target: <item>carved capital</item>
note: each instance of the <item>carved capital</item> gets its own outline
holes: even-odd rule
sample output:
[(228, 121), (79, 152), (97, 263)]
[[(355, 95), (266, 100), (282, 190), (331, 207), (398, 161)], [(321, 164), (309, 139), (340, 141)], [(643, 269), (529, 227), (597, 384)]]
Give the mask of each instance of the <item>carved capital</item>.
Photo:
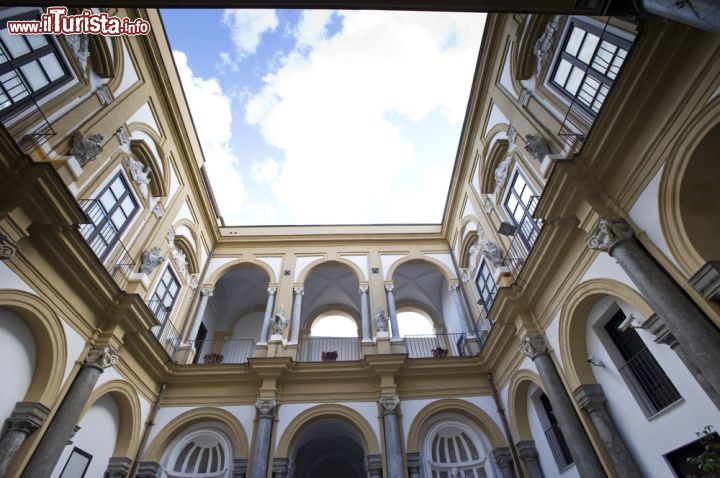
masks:
[(538, 459), (538, 452), (534, 440), (527, 440), (516, 443), (516, 447), (519, 457), (524, 461), (533, 461)]
[(202, 286), (201, 293), (202, 295), (208, 297), (212, 297), (214, 293), (214, 286), (204, 286), (203, 288)]
[(107, 478), (124, 478), (128, 476), (132, 466), (133, 460), (129, 458), (125, 457), (111, 457), (108, 464), (104, 477)]
[(545, 342), (544, 337), (540, 334), (528, 334), (523, 338), (519, 348), (520, 353), (534, 360), (537, 356), (548, 353), (548, 348)]
[(29, 435), (41, 427), (48, 415), (50, 410), (42, 404), (38, 402), (18, 402), (7, 421), (10, 430), (18, 431), (26, 435)]
[(512, 455), (511, 451), (509, 447), (501, 447), (493, 450), (492, 453), (495, 462), (500, 468), (511, 467), (513, 462)]
[(359, 294), (365, 294), (368, 292), (369, 288), (369, 286), (367, 285), (363, 285), (359, 287)]
[(633, 233), (632, 229), (625, 220), (619, 217), (605, 218), (599, 218), (591, 232), (587, 235), (586, 240), (589, 248), (610, 253), (613, 247), (620, 242), (629, 239), (633, 237)]
[(400, 403), (400, 400), (398, 396), (384, 396), (379, 399), (379, 403), (381, 407), (383, 415), (393, 414), (397, 414), (397, 408)]
[(295, 287), (294, 288), (294, 293), (301, 296), (304, 295), (304, 287), (302, 286), (297, 286)]
[(5, 260), (10, 259), (14, 256), (17, 251), (17, 246), (13, 243), (4, 235), (0, 234), (0, 260)]
[(277, 291), (277, 287), (268, 287), (267, 290), (268, 294), (271, 295), (275, 295)]
[(385, 289), (388, 293), (392, 293), (394, 289), (394, 284), (385, 284)]
[(450, 283), (448, 286), (448, 292), (457, 292), (459, 288), (459, 283)]
[(108, 344), (95, 347), (89, 351), (84, 361), (85, 365), (88, 365), (103, 369), (111, 367), (117, 364), (119, 360), (117, 353)]
[(585, 384), (577, 388), (573, 393), (574, 396), (580, 407), (588, 413), (605, 407), (606, 398), (602, 388), (599, 384)]
[(273, 399), (267, 399), (265, 400), (257, 400), (255, 404), (258, 413), (258, 417), (266, 417), (273, 418), (275, 414), (277, 407), (277, 401)]

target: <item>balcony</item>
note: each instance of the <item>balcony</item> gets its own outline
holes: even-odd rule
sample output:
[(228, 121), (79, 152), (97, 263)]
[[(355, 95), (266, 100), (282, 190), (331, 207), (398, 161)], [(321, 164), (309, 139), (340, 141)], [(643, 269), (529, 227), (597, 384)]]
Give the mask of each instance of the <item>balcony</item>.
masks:
[(517, 281), (526, 260), (542, 228), (542, 220), (534, 218), (533, 214), (537, 207), (539, 196), (532, 196), (528, 202), (525, 212), (522, 217), (518, 222), (510, 243), (504, 255), (503, 260), (504, 265), (510, 270), (515, 281)]
[(357, 361), (363, 358), (361, 347), (361, 339), (356, 337), (304, 337), (299, 340), (298, 362), (324, 362), (347, 361)]
[(127, 249), (121, 241), (119, 232), (109, 218), (107, 213), (101, 203), (96, 200), (80, 200), (79, 202), (89, 219), (89, 223), (81, 225), (80, 232), (96, 255), (101, 261), (118, 286), (122, 289), (127, 285), (127, 279), (132, 272), (135, 264)]
[(165, 349), (169, 356), (174, 358), (180, 344), (181, 338), (179, 333), (169, 319), (169, 310), (158, 300), (154, 299), (147, 302), (149, 308), (160, 324), (151, 329), (161, 346)]
[(195, 350), (194, 364), (204, 364), (208, 365), (217, 364), (240, 364), (248, 362), (248, 358), (252, 357), (255, 345), (255, 341), (251, 339), (227, 339), (223, 340), (196, 340), (188, 341), (188, 345)]
[(461, 333), (451, 333), (447, 334), (423, 335), (409, 335), (404, 337), (404, 346), (409, 358), (435, 358), (440, 359), (450, 357), (468, 357), (473, 356), (479, 353), (480, 347), (477, 338), (469, 334)]

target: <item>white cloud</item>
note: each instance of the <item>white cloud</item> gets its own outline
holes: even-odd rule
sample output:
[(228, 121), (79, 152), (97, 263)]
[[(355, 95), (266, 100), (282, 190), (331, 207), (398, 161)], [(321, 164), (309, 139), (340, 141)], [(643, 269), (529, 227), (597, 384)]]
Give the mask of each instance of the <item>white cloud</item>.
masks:
[(246, 198), (246, 193), (243, 179), (238, 171), (239, 161), (230, 147), (232, 118), (231, 107), (231, 99), (223, 92), (216, 78), (202, 78), (194, 75), (187, 62), (187, 56), (182, 51), (173, 51), (175, 62), (193, 117), (193, 121), (203, 150), (207, 172), (217, 201), (227, 224), (239, 223)]
[(230, 30), (231, 39), (236, 48), (238, 54), (241, 59), (254, 53), (260, 43), (261, 38), (264, 33), (274, 31), (278, 25), (278, 19), (275, 10), (250, 9), (246, 10), (225, 10), (223, 16), (223, 22)]
[[(445, 157), (437, 157), (439, 164), (428, 177), (418, 169), (418, 152), (413, 144), (414, 138), (402, 127), (409, 122), (421, 121), (437, 111), (460, 131), (484, 22), (480, 16), (472, 14), (354, 11), (341, 13), (344, 30), (327, 39), (328, 13), (305, 12), (296, 30), (297, 49), (285, 58), (282, 68), (264, 78), (264, 89), (249, 98), (246, 107), (246, 121), (259, 127), (266, 141), (286, 154), (274, 191), (282, 206), (286, 207), (293, 223), (394, 222), (439, 222), (457, 146), (457, 136), (450, 139)], [(433, 211), (432, 217), (422, 216), (424, 211)]]
[(272, 158), (269, 158), (264, 161), (253, 160), (250, 166), (251, 177), (257, 184), (268, 184), (274, 182), (277, 178), (278, 174), (280, 171), (280, 166), (276, 160)]

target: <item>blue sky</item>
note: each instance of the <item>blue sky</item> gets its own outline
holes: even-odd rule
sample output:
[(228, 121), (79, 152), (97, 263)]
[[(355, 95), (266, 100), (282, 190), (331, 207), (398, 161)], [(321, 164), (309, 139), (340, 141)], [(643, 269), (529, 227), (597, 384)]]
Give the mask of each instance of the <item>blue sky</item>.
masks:
[(416, 12), (174, 9), (161, 11), (165, 27), (204, 152), (208, 174), (226, 225), (440, 223), (484, 24), (484, 14)]

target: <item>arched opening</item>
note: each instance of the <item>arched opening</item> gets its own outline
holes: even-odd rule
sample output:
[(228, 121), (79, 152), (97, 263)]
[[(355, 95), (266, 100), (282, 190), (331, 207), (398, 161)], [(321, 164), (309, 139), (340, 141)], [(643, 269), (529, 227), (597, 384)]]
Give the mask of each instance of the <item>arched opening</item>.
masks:
[(171, 450), (168, 456), (163, 477), (172, 478), (218, 478), (231, 476), (233, 463), (232, 448), (228, 439), (222, 432), (212, 429), (200, 429), (188, 434), (178, 441)]
[(13, 364), (12, 367), (0, 367), (0, 381), (3, 385), (3, 392), (0, 396), (0, 420), (9, 417), (14, 408), (16, 403), (23, 400), (33, 379), (36, 365), (36, 345), (32, 332), (22, 319), (10, 310), (0, 308), (0, 360), (6, 364)]
[(340, 311), (332, 311), (322, 314), (312, 321), (310, 328), (310, 337), (358, 337), (358, 324), (350, 315)]
[(351, 425), (344, 421), (336, 418), (324, 418), (311, 423), (302, 430), (291, 449), (291, 461), (294, 465), (294, 476), (320, 478), (364, 478), (366, 474), (364, 468), (364, 460), (366, 453), (362, 445), (362, 440), (359, 434)]

